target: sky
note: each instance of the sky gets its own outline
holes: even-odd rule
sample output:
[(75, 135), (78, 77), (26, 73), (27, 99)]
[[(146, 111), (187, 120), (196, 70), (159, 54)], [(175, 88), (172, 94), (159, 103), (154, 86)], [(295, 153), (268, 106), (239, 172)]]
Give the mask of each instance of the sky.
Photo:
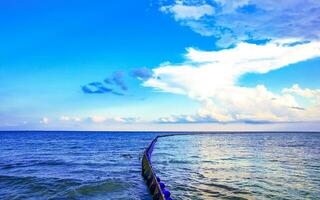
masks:
[(310, 131), (320, 131), (320, 3), (316, 0), (181, 0), (102, 1), (96, 0), (88, 1), (80, 0), (74, 1), (13, 0), (0, 2), (0, 130), (99, 130), (210, 131), (233, 130)]

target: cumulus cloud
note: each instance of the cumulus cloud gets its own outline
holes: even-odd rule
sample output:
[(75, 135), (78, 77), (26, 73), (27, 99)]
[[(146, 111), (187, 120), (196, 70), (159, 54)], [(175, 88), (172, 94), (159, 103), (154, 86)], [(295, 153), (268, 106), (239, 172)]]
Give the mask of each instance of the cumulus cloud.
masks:
[[(320, 115), (319, 111), (314, 109), (317, 104), (311, 100), (305, 109), (294, 109), (297, 108), (303, 108), (297, 101), (295, 97), (292, 93), (307, 95), (315, 95), (316, 91), (305, 89), (295, 86), (290, 89), (286, 89), (280, 94), (276, 94), (267, 89), (264, 85), (258, 85), (255, 87), (242, 87), (237, 85), (238, 79), (243, 75), (249, 73), (266, 73), (289, 65), (295, 63), (320, 56), (320, 42), (297, 43), (296, 40), (289, 40), (275, 40), (262, 45), (253, 44), (242, 42), (233, 48), (216, 51), (203, 51), (190, 48), (187, 49), (186, 60), (183, 64), (177, 65), (169, 64), (163, 65), (153, 70), (154, 74), (152, 78), (144, 81), (143, 85), (147, 87), (152, 87), (160, 91), (184, 95), (186, 95), (201, 102), (203, 106), (195, 116), (189, 116), (197, 121), (208, 120), (219, 122), (231, 122), (240, 121), (253, 123), (268, 122), (280, 122), (297, 121), (315, 119), (319, 119)], [(168, 118), (161, 121), (175, 121), (175, 119)]]
[(319, 120), (320, 110), (320, 89), (317, 89), (301, 88), (297, 83), (290, 88), (284, 88), (282, 92), (282, 93), (287, 94), (295, 95), (304, 98), (305, 101), (310, 102), (310, 105), (305, 107), (298, 107), (295, 109), (300, 109), (306, 111), (304, 112), (308, 114), (307, 118), (310, 120), (314, 120), (315, 121)]
[(320, 96), (320, 89), (316, 90), (313, 90), (308, 88), (304, 89), (300, 88), (301, 87), (297, 84), (295, 84), (290, 88), (284, 88), (282, 92), (284, 93), (295, 94), (303, 97), (310, 98), (319, 98)]
[[(315, 40), (320, 38), (320, 3), (316, 0), (262, 0), (185, 0), (183, 1), (163, 1), (160, 10), (164, 13), (173, 15), (175, 20), (185, 26), (189, 27), (196, 32), (205, 36), (213, 36), (218, 40), (217, 45), (225, 47), (236, 44), (240, 41), (252, 40), (294, 38), (301, 38), (301, 40)], [(193, 8), (198, 12), (188, 12), (186, 8)], [(189, 15), (195, 15), (191, 18)], [(188, 15), (183, 13), (191, 13)], [(210, 6), (213, 9), (209, 10)], [(180, 9), (185, 7), (185, 9)]]

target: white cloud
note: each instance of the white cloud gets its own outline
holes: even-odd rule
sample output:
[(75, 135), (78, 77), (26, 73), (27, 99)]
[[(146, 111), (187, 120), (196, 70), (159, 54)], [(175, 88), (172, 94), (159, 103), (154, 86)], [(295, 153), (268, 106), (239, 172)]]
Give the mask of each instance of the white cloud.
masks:
[[(319, 120), (320, 110), (320, 89), (310, 89), (308, 88), (302, 89), (297, 83), (290, 88), (284, 88), (282, 92), (285, 94), (290, 94), (297, 95), (306, 99), (311, 105), (305, 108), (303, 108), (306, 115), (307, 116), (300, 116), (309, 119), (307, 120), (311, 120), (315, 121)], [(301, 107), (296, 107), (299, 108)]]
[(220, 5), (222, 8), (222, 12), (224, 13), (228, 13), (233, 12), (237, 9), (242, 7), (243, 6), (248, 5), (248, 4), (250, 0), (215, 0), (216, 3), (220, 4)]
[(290, 88), (284, 88), (282, 92), (284, 93), (295, 94), (303, 97), (310, 98), (316, 97), (316, 98), (320, 97), (320, 88), (319, 90), (315, 90), (309, 89), (308, 88), (304, 89), (300, 88), (301, 87), (297, 84), (294, 85)]
[(201, 119), (197, 118), (196, 118), (193, 116), (186, 115), (182, 115), (180, 116), (175, 116), (163, 117), (158, 119), (157, 122), (164, 123), (196, 123), (200, 122)]
[(69, 121), (70, 119), (70, 117), (66, 116), (61, 116), (60, 119), (62, 121)]
[(58, 119), (61, 121), (70, 121), (79, 122), (83, 120), (79, 117), (74, 117), (66, 116), (62, 116)]
[[(164, 13), (173, 15), (176, 21), (178, 21), (181, 25), (190, 27), (194, 31), (204, 36), (213, 36), (218, 40), (216, 44), (222, 47), (226, 47), (249, 39), (261, 40), (266, 39), (270, 39), (300, 37), (306, 40), (316, 40), (320, 38), (320, 5), (318, 0), (241, 0), (185, 0), (183, 1), (164, 1), (161, 7)], [(188, 17), (188, 14), (193, 15), (190, 11), (173, 10), (173, 8), (184, 6), (197, 9), (200, 5), (205, 5), (212, 8), (212, 12), (207, 11), (203, 13), (199, 13), (196, 17)]]
[(41, 117), (40, 123), (43, 124), (48, 124), (49, 122), (49, 118), (45, 117), (43, 117), (42, 119)]
[(197, 20), (206, 15), (213, 15), (214, 13), (214, 9), (212, 6), (208, 5), (191, 6), (183, 5), (181, 3), (170, 6), (162, 6), (160, 9), (161, 11), (167, 13), (173, 13), (176, 20), (191, 19)]
[(101, 123), (106, 121), (108, 119), (106, 117), (102, 116), (91, 116), (93, 117), (89, 117), (88, 120), (95, 123)]
[[(186, 59), (185, 63), (178, 65), (166, 64), (154, 69), (154, 76), (143, 83), (145, 87), (151, 87), (164, 92), (186, 95), (203, 103), (203, 107), (199, 111), (196, 116), (189, 116), (193, 119), (201, 120), (210, 118), (212, 121), (229, 122), (237, 121), (258, 122), (281, 122), (305, 120), (309, 120), (310, 110), (313, 114), (312, 119), (319, 118), (320, 113), (312, 108), (314, 102), (310, 101), (310, 109), (296, 109), (301, 107), (297, 102), (294, 95), (290, 94), (291, 90), (287, 89), (281, 94), (275, 94), (268, 90), (265, 86), (261, 85), (251, 88), (238, 86), (237, 81), (243, 75), (249, 73), (266, 73), (272, 70), (278, 69), (294, 63), (320, 56), (320, 42), (316, 41), (307, 43), (296, 44), (295, 40), (275, 40), (264, 45), (260, 45), (245, 43), (241, 43), (234, 48), (217, 51), (202, 51), (191, 48), (187, 49)], [(174, 122), (178, 120), (171, 118), (163, 118), (162, 121)], [(297, 91), (298, 87), (293, 87), (294, 90)], [(308, 93), (307, 89), (304, 93)]]
[(97, 116), (91, 116), (93, 117), (88, 117), (88, 121), (90, 122), (97, 123), (128, 123), (136, 122), (140, 121), (136, 118), (132, 117), (113, 117)]

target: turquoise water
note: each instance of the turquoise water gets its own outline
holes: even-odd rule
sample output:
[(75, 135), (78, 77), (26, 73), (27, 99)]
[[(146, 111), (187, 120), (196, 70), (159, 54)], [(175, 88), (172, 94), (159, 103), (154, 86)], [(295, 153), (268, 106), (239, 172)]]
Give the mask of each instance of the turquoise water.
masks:
[(221, 134), (178, 136), (159, 138), (154, 149), (153, 156), (153, 166), (172, 193), (173, 199), (181, 199), (185, 200), (192, 199), (290, 199), (320, 199), (320, 133), (244, 133), (242, 134)]
[[(165, 183), (172, 193), (174, 199), (308, 199), (318, 199), (320, 195), (320, 134), (302, 133), (260, 133), (240, 134), (217, 134), (167, 137), (159, 139), (155, 147), (152, 160), (157, 173)], [(142, 177), (140, 159), (145, 148), (158, 133), (123, 133), (101, 132), (0, 132), (0, 199), (125, 199), (151, 199)]]

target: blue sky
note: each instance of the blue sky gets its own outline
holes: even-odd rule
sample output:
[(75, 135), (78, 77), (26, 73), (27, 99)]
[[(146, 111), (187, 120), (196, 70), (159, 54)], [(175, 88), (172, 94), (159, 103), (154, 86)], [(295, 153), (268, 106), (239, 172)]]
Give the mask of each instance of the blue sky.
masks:
[(312, 0), (269, 1), (251, 0), (226, 1), (222, 0), (198, 1), (83, 1), (32, 1), (1, 1), (0, 9), (0, 130), (7, 130), (139, 130), (281, 130), (319, 130), (320, 109), (320, 82), (318, 77), (320, 73), (320, 32), (319, 21), (320, 5)]

